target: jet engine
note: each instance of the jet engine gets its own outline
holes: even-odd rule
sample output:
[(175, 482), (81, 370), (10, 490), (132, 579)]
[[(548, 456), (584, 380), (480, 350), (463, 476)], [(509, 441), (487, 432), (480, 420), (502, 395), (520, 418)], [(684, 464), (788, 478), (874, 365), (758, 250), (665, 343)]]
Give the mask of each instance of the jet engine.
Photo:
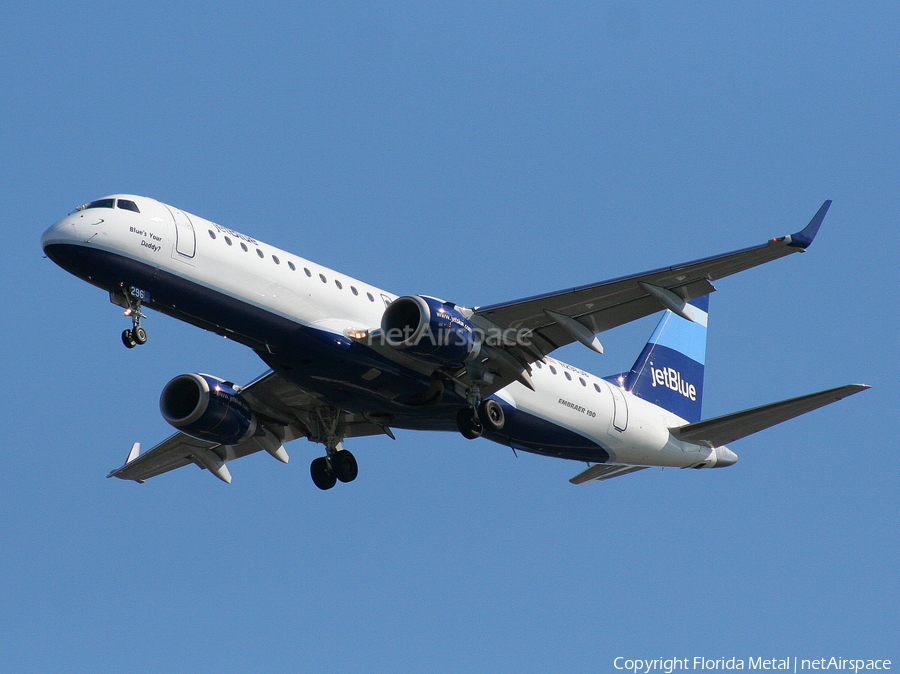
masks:
[(207, 374), (184, 374), (174, 378), (164, 387), (160, 399), (160, 411), (167, 422), (184, 433), (196, 438), (225, 445), (234, 445), (252, 436), (257, 430), (257, 421), (248, 404), (235, 389), (233, 384)]
[(381, 320), (381, 330), (386, 342), (392, 347), (405, 352), (415, 358), (442, 366), (459, 367), (478, 356), (480, 344), (473, 324), (457, 310), (456, 305), (426, 296), (405, 296), (394, 300), (386, 309)]

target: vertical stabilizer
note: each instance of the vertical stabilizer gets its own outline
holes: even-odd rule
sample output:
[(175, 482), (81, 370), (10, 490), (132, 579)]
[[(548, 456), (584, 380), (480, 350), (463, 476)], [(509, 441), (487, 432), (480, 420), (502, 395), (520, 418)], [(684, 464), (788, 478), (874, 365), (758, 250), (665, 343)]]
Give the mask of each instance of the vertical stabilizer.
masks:
[(691, 423), (701, 420), (702, 397), (706, 344), (709, 294), (690, 301), (691, 315), (696, 319), (691, 322), (667, 309), (653, 334), (625, 379), (624, 387), (635, 395), (674, 413)]

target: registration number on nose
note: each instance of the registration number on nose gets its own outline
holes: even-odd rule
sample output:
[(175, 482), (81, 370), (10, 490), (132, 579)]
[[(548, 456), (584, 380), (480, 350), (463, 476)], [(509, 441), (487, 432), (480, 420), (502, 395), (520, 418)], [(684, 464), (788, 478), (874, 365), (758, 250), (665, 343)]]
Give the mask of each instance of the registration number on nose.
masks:
[(149, 291), (144, 290), (134, 286), (129, 286), (129, 293), (131, 297), (144, 303), (148, 303), (151, 301), (151, 297)]

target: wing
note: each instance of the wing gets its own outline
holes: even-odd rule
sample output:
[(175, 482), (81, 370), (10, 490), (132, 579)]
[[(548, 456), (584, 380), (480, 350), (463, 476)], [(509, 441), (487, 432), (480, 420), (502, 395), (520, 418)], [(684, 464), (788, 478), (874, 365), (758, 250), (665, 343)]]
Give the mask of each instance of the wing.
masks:
[(852, 384), (795, 398), (670, 429), (673, 436), (680, 440), (713, 448), (721, 446), (837, 401), (869, 388), (867, 385)]
[[(520, 370), (527, 370), (528, 364), (567, 344), (578, 341), (598, 351), (603, 351), (594, 335), (606, 330), (654, 313), (666, 308), (690, 319), (690, 307), (685, 306), (687, 301), (714, 291), (711, 281), (751, 268), (793, 253), (802, 252), (811, 244), (831, 203), (826, 200), (808, 225), (798, 233), (771, 240), (764, 244), (657, 270), (509, 302), (476, 308), (472, 320), (488, 335), (504, 335), (503, 350), (518, 362)], [(497, 359), (496, 368), (505, 372), (496, 383), (503, 385), (516, 378), (522, 379), (522, 375), (512, 376), (509, 370), (516, 366), (503, 356)]]
[[(301, 437), (318, 438), (320, 421), (316, 409), (325, 407), (325, 403), (274, 373), (269, 372), (239, 391), (258, 418), (260, 430), (252, 437), (234, 446), (221, 445), (197, 439), (180, 432), (173, 435), (143, 454), (139, 454), (139, 444), (135, 444), (125, 465), (111, 472), (108, 476), (143, 482), (149, 478), (192, 463), (209, 471), (224, 481), (230, 483), (231, 477), (226, 462), (263, 450), (285, 463), (289, 459), (282, 443)], [(336, 435), (344, 438), (385, 433), (390, 434), (389, 429), (371, 422), (359, 415), (343, 412), (338, 420)]]

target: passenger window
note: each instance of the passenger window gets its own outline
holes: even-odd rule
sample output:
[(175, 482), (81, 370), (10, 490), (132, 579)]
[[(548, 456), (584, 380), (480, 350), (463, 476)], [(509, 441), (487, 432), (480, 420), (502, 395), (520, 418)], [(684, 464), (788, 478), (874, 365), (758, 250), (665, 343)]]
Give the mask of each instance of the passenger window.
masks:
[(369, 301), (373, 302), (375, 301), (373, 295), (369, 292), (367, 292), (367, 297), (369, 300)]
[(308, 268), (304, 268), (304, 271), (308, 278), (312, 276), (311, 272)]
[(296, 268), (293, 262), (292, 261), (288, 261), (288, 265), (289, 267), (292, 271), (296, 271)]
[(600, 393), (602, 392), (601, 389), (597, 383), (594, 383), (594, 387), (596, 391), (596, 392)]
[(579, 377), (579, 382), (580, 380), (581, 385), (586, 387), (587, 386), (586, 382), (583, 378)]
[(242, 242), (241, 242), (240, 246), (244, 252), (248, 252), (248, 248), (246, 244)]
[(342, 289), (343, 288), (342, 284), (339, 280), (335, 279), (335, 283), (338, 289)]
[(119, 208), (132, 211), (137, 213), (141, 213), (140, 212), (136, 204), (132, 200), (119, 199), (117, 202)]
[(550, 365), (549, 368), (552, 374), (557, 374), (556, 370), (554, 366)]
[(224, 236), (224, 239), (227, 245), (230, 246), (232, 245), (232, 241), (228, 236)]
[(274, 255), (272, 255), (272, 258), (275, 263), (276, 264), (280, 264), (280, 261), (278, 257)]
[(264, 258), (264, 254), (261, 249), (257, 248), (256, 251), (258, 257), (263, 258)]
[(216, 235), (212, 230), (208, 230), (209, 236), (210, 234), (211, 239), (215, 240), (216, 239)]
[(571, 375), (567, 370), (565, 373), (564, 371), (564, 376), (565, 376), (567, 380), (571, 381), (572, 379)]
[(323, 274), (319, 274), (320, 279), (323, 283), (327, 283), (327, 279), (326, 278)]
[(358, 290), (353, 286), (350, 287), (350, 288), (353, 295), (356, 296), (358, 295)]
[(538, 369), (542, 369), (542, 364), (540, 361), (536, 361), (535, 364)]

